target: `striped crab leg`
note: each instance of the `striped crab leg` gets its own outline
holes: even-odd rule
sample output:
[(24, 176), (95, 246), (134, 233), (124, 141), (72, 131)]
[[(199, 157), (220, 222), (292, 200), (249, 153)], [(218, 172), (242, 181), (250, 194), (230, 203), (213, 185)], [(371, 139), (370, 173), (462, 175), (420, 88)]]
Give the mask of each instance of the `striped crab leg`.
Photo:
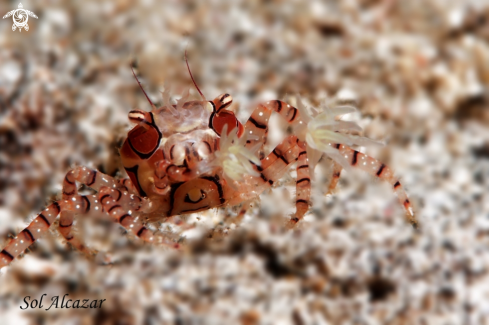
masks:
[[(406, 214), (406, 218), (416, 230), (419, 226), (418, 222), (416, 218), (410, 201), (398, 178), (396, 178), (392, 169), (379, 161), (371, 157), (349, 147), (341, 144), (330, 144), (340, 152), (340, 154), (346, 158), (352, 167), (357, 168), (388, 182), (392, 187), (398, 198), (401, 204), (405, 208)], [(330, 191), (336, 186), (337, 180), (335, 184), (330, 185)], [(338, 176), (339, 178), (340, 167), (335, 166), (335, 169), (338, 170)]]
[(261, 104), (256, 108), (253, 112), (248, 120), (245, 124), (245, 129), (244, 134), (247, 134), (255, 136), (253, 138), (249, 138), (246, 143), (246, 148), (250, 149), (254, 147), (256, 143), (263, 143), (259, 151), (259, 155), (262, 159), (264, 157), (263, 150), (263, 146), (266, 142), (268, 131), (268, 122), (271, 116), (272, 110)]
[(248, 120), (245, 124), (245, 134), (251, 134), (258, 138), (254, 140), (248, 140), (246, 146), (247, 148), (251, 148), (258, 142), (265, 144), (268, 131), (268, 123), (272, 112), (274, 111), (280, 115), (290, 124), (301, 123), (300, 114), (298, 109), (280, 100), (273, 100), (259, 105), (253, 112)]
[[(29, 246), (46, 232), (55, 221), (58, 215), (61, 215), (58, 229), (63, 236), (69, 243), (82, 252), (86, 254), (94, 253), (86, 247), (72, 232), (72, 227), (75, 215), (86, 214), (92, 211), (103, 211), (103, 207), (99, 195), (94, 195), (82, 196), (77, 194), (76, 180), (96, 190), (103, 190), (105, 185), (109, 185), (114, 189), (119, 191), (117, 188), (121, 187), (120, 183), (108, 176), (97, 171), (82, 167), (77, 167), (69, 172), (66, 176), (63, 185), (63, 199), (51, 204), (32, 221), (29, 225), (7, 244), (7, 245), (0, 253), (0, 268), (8, 265)], [(130, 186), (131, 184), (125, 181), (123, 186)], [(140, 200), (138, 196), (132, 196)]]
[(305, 148), (305, 144), (297, 139), (294, 135), (288, 137), (281, 143), (265, 158), (261, 162), (261, 166), (255, 166), (255, 169), (260, 173), (259, 182), (259, 186), (266, 188), (270, 187), (286, 173), (291, 163), (297, 162), (296, 197), (296, 214), (291, 218), (286, 227), (291, 228), (300, 221), (309, 208), (311, 188), (307, 155)]
[(77, 213), (83, 213), (91, 208), (89, 207), (101, 209), (101, 205), (97, 201), (97, 196), (93, 195), (88, 196), (76, 196), (70, 200), (62, 200), (54, 202), (50, 205), (33, 220), (30, 224), (8, 243), (6, 247), (0, 252), (0, 268), (8, 265), (19, 255), (36, 240), (42, 236), (50, 227), (54, 222), (59, 214), (66, 211)]
[(86, 196), (81, 196), (77, 194), (76, 180), (95, 189), (103, 185), (108, 184), (114, 187), (118, 186), (116, 182), (111, 178), (96, 171), (90, 170), (84, 167), (79, 167), (70, 171), (65, 177), (63, 184), (63, 200), (58, 201), (53, 203), (49, 206), (32, 221), (20, 234), (10, 241), (4, 249), (0, 253), (0, 268), (7, 265), (47, 231), (54, 222), (59, 214), (61, 214), (59, 226), (59, 231), (65, 238), (69, 242), (84, 253), (91, 253), (78, 239), (74, 237), (71, 231), (74, 215), (79, 213), (83, 214), (87, 213), (91, 210), (98, 210), (102, 211), (102, 207), (98, 201), (98, 197), (94, 195)]
[(341, 173), (342, 169), (343, 169), (341, 165), (335, 161), (333, 160), (332, 159), (333, 168), (332, 170), (330, 183), (326, 195), (333, 194), (334, 191), (338, 183)]
[[(77, 167), (67, 173), (63, 182), (63, 188), (62, 195), (64, 200), (72, 201), (86, 208), (80, 214), (88, 214), (92, 208), (92, 212), (103, 212), (96, 196), (89, 196), (87, 197), (78, 195), (76, 182), (78, 182), (92, 188), (98, 192), (103, 186), (113, 188), (128, 189), (127, 185), (132, 191), (136, 191), (130, 180), (126, 180), (118, 181), (109, 176), (94, 170), (84, 167)], [(94, 254), (95, 252), (86, 247), (79, 237), (75, 235), (72, 228), (76, 213), (72, 211), (61, 211), (58, 230), (67, 241), (78, 250), (89, 256)]]
[(300, 123), (301, 120), (299, 110), (293, 106), (282, 101), (278, 100), (272, 100), (274, 101), (269, 101), (264, 104), (267, 108), (276, 112), (282, 116), (288, 123), (292, 124), (296, 123)]
[(125, 178), (123, 179), (118, 179), (117, 181), (121, 190), (128, 192), (131, 194), (139, 195), (137, 189), (129, 178)]
[[(311, 185), (309, 170), (309, 166), (305, 143), (301, 142), (295, 137), (289, 137), (273, 150), (271, 154), (262, 161), (262, 167), (264, 171), (271, 161), (278, 166), (283, 165), (287, 166), (292, 161), (297, 160), (296, 199), (296, 214), (289, 222), (287, 227), (291, 228), (300, 221), (309, 208), (310, 201)], [(265, 143), (268, 130), (268, 122), (273, 111), (281, 115), (289, 124), (301, 123), (300, 115), (298, 109), (280, 100), (273, 100), (259, 105), (254, 111), (245, 125), (245, 134), (252, 134), (259, 138), (255, 140), (247, 140), (246, 148), (251, 148), (258, 142)], [(297, 150), (299, 150), (293, 160), (286, 160), (284, 153), (291, 149), (286, 148), (292, 139), (295, 139)]]
[(149, 200), (142, 199), (138, 196), (112, 188), (104, 187), (99, 190), (98, 198), (103, 207), (105, 212), (116, 222), (120, 223), (124, 228), (132, 232), (138, 237), (148, 243), (159, 244), (174, 248), (178, 248), (181, 246), (177, 243), (172, 241), (169, 237), (162, 234), (155, 234), (142, 223), (141, 216), (142, 212)]
[(267, 184), (270, 186), (284, 175), (287, 169), (288, 165), (296, 161), (299, 154), (302, 150), (298, 145), (297, 136), (291, 135), (282, 141), (268, 156), (261, 160), (261, 166), (255, 166), (256, 170), (260, 173), (260, 178), (265, 186)]
[(290, 221), (288, 225), (289, 229), (293, 227), (303, 218), (304, 214), (308, 211), (310, 203), (311, 187), (311, 181), (309, 168), (309, 164), (307, 156), (306, 147), (305, 143), (301, 142), (298, 142), (298, 146), (303, 150), (299, 153), (298, 157), (296, 169), (297, 173), (296, 184), (296, 215)]
[[(392, 171), (389, 167), (375, 159), (365, 155), (351, 148), (341, 144), (332, 144), (345, 158), (349, 159), (351, 166), (359, 168), (375, 176), (383, 179), (387, 181), (392, 185), (395, 192), (406, 211), (406, 217), (413, 227), (417, 228), (418, 224), (408, 197), (399, 180), (394, 175)], [(248, 141), (247, 147), (250, 148), (260, 141), (265, 143), (268, 130), (268, 123), (272, 110), (278, 113), (291, 125), (303, 123), (298, 109), (280, 100), (274, 100), (259, 105), (252, 114), (245, 126), (245, 133), (247, 132), (256, 135), (260, 139)], [(341, 165), (334, 161), (333, 172), (331, 182), (328, 189), (328, 194), (332, 192), (337, 185), (342, 169)], [(298, 170), (298, 180), (303, 180), (298, 184), (305, 183), (309, 184), (303, 191), (297, 183), (297, 194), (306, 193), (310, 190), (310, 180), (306, 182), (305, 171)], [(304, 208), (298, 208), (298, 212), (304, 210)], [(300, 162), (297, 167), (304, 166)], [(304, 174), (304, 177), (299, 176)]]

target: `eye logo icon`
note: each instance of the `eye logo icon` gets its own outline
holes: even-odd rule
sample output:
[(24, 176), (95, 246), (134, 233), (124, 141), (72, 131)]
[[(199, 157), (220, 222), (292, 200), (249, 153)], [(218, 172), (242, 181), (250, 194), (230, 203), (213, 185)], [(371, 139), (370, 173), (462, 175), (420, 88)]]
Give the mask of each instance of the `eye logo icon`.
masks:
[(29, 29), (29, 27), (27, 23), (28, 21), (28, 16), (38, 19), (38, 17), (32, 12), (28, 10), (23, 9), (23, 5), (19, 2), (18, 8), (9, 12), (5, 15), (4, 14), (3, 19), (13, 16), (13, 21), (12, 30), (14, 31), (18, 28), (20, 33), (22, 29), (23, 27), (27, 32)]

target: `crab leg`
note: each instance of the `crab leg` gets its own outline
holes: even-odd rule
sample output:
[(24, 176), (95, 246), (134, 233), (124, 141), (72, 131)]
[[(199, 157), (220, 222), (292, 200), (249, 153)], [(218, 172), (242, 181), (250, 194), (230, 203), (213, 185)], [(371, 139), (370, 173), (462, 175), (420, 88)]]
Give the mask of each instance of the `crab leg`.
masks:
[(341, 173), (342, 169), (343, 169), (341, 165), (335, 161), (333, 160), (332, 159), (333, 167), (330, 183), (326, 195), (331, 194), (333, 194), (333, 192), (335, 189), (338, 183)]
[(257, 170), (261, 173), (260, 178), (266, 183), (273, 186), (273, 183), (282, 177), (287, 170), (288, 165), (296, 161), (299, 154), (302, 150), (298, 145), (298, 141), (296, 136), (292, 135), (284, 139), (268, 156), (261, 160), (261, 167), (257, 167)]
[(62, 211), (60, 215), (60, 219), (58, 227), (58, 230), (65, 239), (73, 246), (78, 250), (87, 255), (91, 255), (96, 252), (86, 247), (79, 237), (74, 235), (72, 226), (76, 215), (87, 214), (91, 211), (89, 210), (102, 212), (102, 207), (98, 199), (97, 195), (84, 196), (76, 195), (72, 195), (68, 201), (72, 202), (77, 206), (82, 206), (85, 208), (81, 211)]
[(123, 178), (125, 179), (120, 179), (116, 181), (120, 184), (119, 188), (122, 190), (131, 193), (129, 194), (133, 194), (138, 195), (137, 189), (129, 178)]
[(70, 200), (62, 200), (55, 202), (50, 205), (33, 220), (28, 226), (9, 242), (5, 248), (0, 253), (0, 268), (9, 264), (20, 254), (36, 240), (42, 236), (54, 222), (56, 218), (61, 212), (70, 211), (76, 213), (85, 213), (92, 209), (100, 209), (102, 208), (95, 195), (89, 196), (76, 196)]
[(49, 206), (32, 221), (20, 234), (10, 241), (8, 245), (0, 252), (0, 268), (7, 265), (36, 240), (42, 236), (54, 222), (59, 213), (60, 214), (59, 231), (68, 242), (83, 253), (88, 254), (93, 254), (73, 233), (72, 228), (75, 215), (80, 214), (86, 214), (90, 211), (103, 211), (99, 199), (99, 195), (82, 196), (78, 194), (76, 183), (77, 181), (96, 190), (110, 187), (119, 191), (118, 188), (127, 189), (137, 194), (130, 180), (126, 179), (118, 182), (111, 177), (94, 170), (89, 169), (85, 167), (77, 167), (67, 173), (63, 183), (63, 200), (55, 202)]
[[(111, 187), (115, 188), (122, 187), (120, 183), (111, 177), (95, 170), (90, 169), (86, 167), (77, 167), (67, 173), (63, 182), (63, 199), (70, 199), (72, 196), (77, 194), (77, 187), (76, 182), (83, 184), (97, 191), (102, 187)], [(124, 186), (127, 186), (125, 184), (121, 184)]]
[(155, 234), (144, 225), (141, 219), (141, 212), (147, 201), (135, 195), (130, 194), (127, 192), (122, 192), (117, 189), (112, 189), (104, 186), (99, 192), (98, 197), (106, 213), (115, 221), (120, 223), (123, 227), (132, 232), (138, 237), (147, 242), (160, 244), (174, 248), (179, 248), (179, 244), (174, 242), (169, 238), (167, 236)]
[[(246, 143), (246, 148), (250, 149), (254, 147), (256, 143), (260, 142), (265, 145), (268, 131), (268, 122), (272, 112), (273, 111), (261, 104), (259, 104), (245, 124), (245, 130), (244, 134), (254, 135), (257, 139), (248, 139)], [(259, 150), (262, 151), (262, 148)]]
[(296, 136), (289, 136), (280, 144), (265, 158), (261, 162), (261, 166), (255, 166), (255, 169), (260, 173), (259, 182), (259, 186), (263, 186), (263, 190), (271, 186), (285, 174), (291, 164), (297, 161), (296, 200), (296, 212), (294, 218), (293, 216), (286, 226), (291, 229), (296, 223), (300, 221), (309, 208), (311, 188), (307, 155), (305, 148), (305, 144), (299, 141)]
[(309, 208), (311, 191), (311, 183), (307, 153), (305, 149), (305, 143), (299, 141), (298, 144), (302, 150), (299, 154), (296, 169), (297, 173), (296, 184), (296, 212), (295, 216), (289, 221), (288, 226), (290, 228), (294, 227), (303, 217)]
[(248, 140), (246, 146), (248, 149), (253, 147), (258, 142), (264, 143), (265, 145), (268, 131), (268, 124), (272, 111), (276, 112), (284, 118), (288, 123), (292, 124), (301, 123), (300, 114), (298, 109), (280, 100), (272, 100), (274, 101), (269, 101), (263, 104), (259, 104), (257, 108), (255, 109), (245, 125), (245, 130), (244, 134), (249, 134), (258, 137), (257, 139), (252, 139)]
[(370, 174), (386, 181), (392, 186), (400, 202), (406, 210), (406, 217), (414, 228), (418, 228), (418, 222), (416, 218), (410, 201), (398, 178), (395, 177), (393, 172), (389, 167), (377, 160), (371, 157), (342, 144), (332, 144), (332, 146), (338, 150), (350, 163), (352, 167), (358, 168)]
[[(246, 148), (251, 148), (258, 142), (265, 143), (268, 130), (268, 122), (272, 112), (275, 111), (291, 124), (301, 123), (300, 116), (298, 109), (280, 100), (274, 100), (263, 104), (259, 104), (245, 124), (245, 134), (251, 134), (259, 137), (255, 140), (247, 140)], [(309, 208), (309, 203), (311, 188), (311, 183), (309, 171), (309, 167), (305, 144), (294, 138), (300, 150), (298, 157), (293, 160), (298, 160), (297, 167), (296, 194), (296, 213), (287, 226), (292, 227), (302, 218)], [(288, 162), (282, 153), (289, 142), (287, 139), (283, 143), (273, 150), (271, 154), (262, 161), (262, 168), (266, 169), (267, 164), (273, 161), (276, 165), (280, 166), (280, 160), (288, 166)]]
[[(349, 147), (341, 144), (331, 144), (334, 148), (338, 149), (343, 156), (350, 161), (350, 165), (361, 169), (375, 176), (383, 179), (387, 181), (392, 185), (395, 192), (406, 211), (406, 216), (409, 222), (416, 228), (418, 223), (416, 219), (410, 202), (398, 179), (394, 177), (392, 170), (384, 164)], [(251, 148), (258, 142), (265, 143), (268, 130), (268, 123), (272, 110), (278, 113), (288, 122), (293, 125), (303, 123), (298, 109), (280, 100), (274, 100), (259, 105), (254, 111), (245, 125), (245, 134), (249, 133), (258, 136), (258, 139), (252, 140), (248, 140), (246, 147)], [(333, 160), (333, 172), (331, 181), (327, 193), (330, 194), (336, 188), (341, 172), (342, 166)], [(298, 174), (298, 181), (303, 180), (296, 185), (297, 189), (297, 194), (310, 196), (310, 184), (307, 188), (303, 189), (301, 183), (311, 183), (300, 175), (305, 175), (305, 171), (297, 170)], [(300, 220), (303, 215), (298, 212), (306, 209), (304, 203), (304, 207), (297, 207), (296, 217)], [(298, 167), (305, 164), (298, 163)], [(270, 154), (266, 159), (271, 159)], [(263, 168), (264, 161), (262, 161), (262, 166)], [(307, 169), (309, 172), (309, 165)]]
[[(76, 182), (86, 185), (98, 191), (102, 187), (106, 186), (114, 188), (118, 188), (129, 191), (129, 187), (133, 193), (138, 193), (129, 179), (118, 181), (109, 176), (94, 170), (84, 167), (77, 167), (67, 173), (63, 182), (63, 199), (66, 200), (80, 201), (82, 197), (78, 195)], [(68, 242), (78, 250), (87, 255), (92, 255), (94, 252), (87, 248), (80, 239), (75, 236), (72, 230), (72, 226), (75, 218), (75, 213), (71, 211), (61, 211), (59, 226), (58, 230)], [(94, 203), (98, 203), (96, 199)], [(90, 209), (90, 204), (87, 208)], [(88, 213), (88, 210), (83, 212)]]
[(273, 100), (267, 102), (263, 105), (270, 109), (280, 114), (287, 122), (291, 124), (296, 123), (300, 123), (300, 114), (298, 109), (287, 103), (279, 100)]

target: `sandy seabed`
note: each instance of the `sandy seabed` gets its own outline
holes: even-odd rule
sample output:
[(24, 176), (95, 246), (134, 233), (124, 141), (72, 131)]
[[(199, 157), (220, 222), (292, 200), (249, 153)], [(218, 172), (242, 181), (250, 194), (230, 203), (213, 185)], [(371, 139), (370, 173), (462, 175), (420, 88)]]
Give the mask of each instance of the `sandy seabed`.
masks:
[[(357, 101), (358, 112), (345, 117), (363, 126), (363, 135), (385, 143), (384, 147), (358, 148), (393, 168), (407, 190), (422, 227), (417, 233), (405, 222), (403, 210), (389, 185), (355, 169), (343, 172), (335, 195), (325, 196), (332, 162), (325, 157), (316, 171), (311, 209), (295, 231), (283, 231), (280, 226), (293, 213), (293, 177), (286, 177), (252, 206), (241, 223), (232, 222), (236, 209), (217, 209), (152, 225), (165, 232), (180, 233), (185, 237), (182, 251), (146, 245), (117, 225), (99, 218), (80, 218), (75, 225), (89, 246), (107, 254), (89, 258), (70, 248), (54, 227), (14, 263), (0, 272), (0, 324), (443, 324), (489, 324), (489, 1), (368, 1), (150, 1), (97, 2), (25, 1), (23, 7), (35, 13), (39, 19), (29, 18), (29, 31), (11, 31), (11, 18), (0, 20), (0, 247), (4, 247), (45, 206), (60, 196), (62, 180), (71, 166), (89, 166), (115, 177), (124, 177), (117, 151), (130, 127), (126, 114), (135, 107), (150, 109), (129, 68), (134, 64), (150, 97), (158, 103), (164, 85), (170, 85), (177, 96), (187, 89), (197, 98), (183, 61), (185, 48), (197, 83), (209, 99), (228, 91), (234, 98), (233, 108), (244, 123), (258, 100), (298, 100), (312, 106), (344, 96)], [(102, 308), (48, 308), (55, 298), (67, 294), (71, 300), (104, 300)], [(270, 148), (280, 140), (281, 121), (273, 118), (270, 127)], [(42, 308), (21, 309), (27, 296), (38, 300), (45, 294)], [(16, 2), (1, 2), (1, 14), (17, 8)]]

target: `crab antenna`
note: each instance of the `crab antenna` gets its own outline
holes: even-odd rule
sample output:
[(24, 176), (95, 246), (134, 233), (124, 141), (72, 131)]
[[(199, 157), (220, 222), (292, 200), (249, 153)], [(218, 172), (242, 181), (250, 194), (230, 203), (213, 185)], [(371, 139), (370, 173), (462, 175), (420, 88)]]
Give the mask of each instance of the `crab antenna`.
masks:
[(185, 49), (185, 59), (188, 70), (191, 78), (196, 88), (200, 94), (204, 101), (206, 101), (206, 99), (205, 97), (199, 88), (194, 79), (189, 66), (187, 56), (187, 49)]
[(156, 107), (150, 99), (145, 91), (142, 86), (139, 80), (134, 71), (133, 67), (131, 67), (132, 72), (134, 76), (145, 96), (152, 107), (152, 108), (156, 110)]

